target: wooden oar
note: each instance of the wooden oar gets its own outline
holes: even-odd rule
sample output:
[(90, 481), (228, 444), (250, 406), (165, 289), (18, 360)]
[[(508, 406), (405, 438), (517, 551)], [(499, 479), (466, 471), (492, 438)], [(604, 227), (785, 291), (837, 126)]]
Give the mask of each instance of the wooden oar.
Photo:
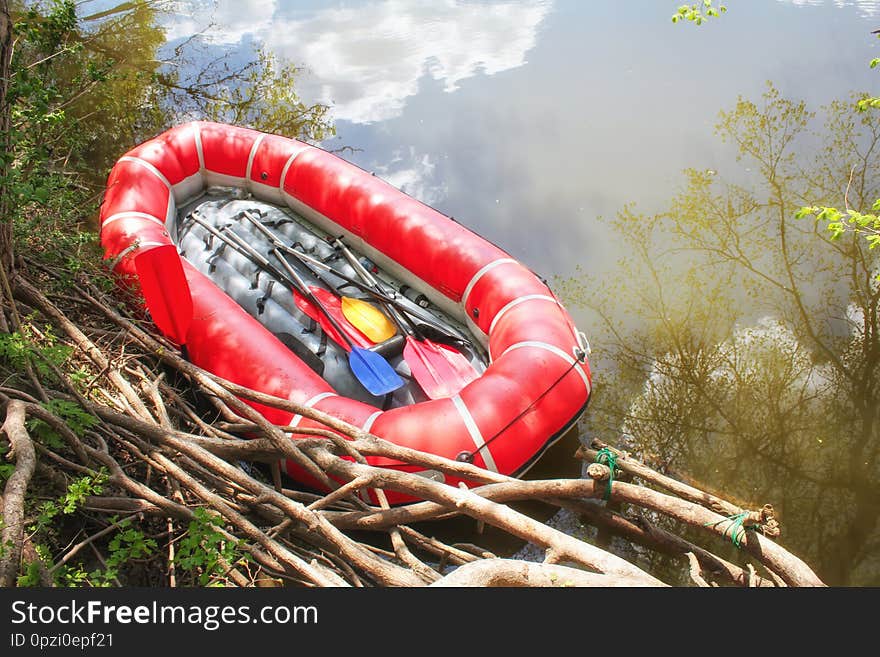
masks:
[[(372, 345), (372, 342), (344, 319), (339, 308), (338, 316), (343, 320), (338, 323), (343, 327), (344, 336), (339, 333), (337, 329), (313, 303), (293, 286), (287, 277), (235, 233), (230, 231), (225, 234), (192, 213), (191, 218), (206, 230), (284, 284), (286, 284), (292, 295), (295, 305), (310, 318), (319, 323), (323, 331), (335, 342), (341, 346), (348, 346), (345, 337), (349, 338), (359, 346), (366, 348)], [(333, 313), (332, 300), (327, 298), (327, 305)], [(334, 296), (337, 306), (339, 302)]]
[[(378, 353), (359, 347), (351, 342), (331, 315), (327, 313), (327, 317), (345, 338), (349, 348), (349, 365), (356, 377), (370, 393), (376, 396), (384, 395), (403, 386), (404, 382), (391, 366), (385, 358)], [(315, 305), (323, 310), (323, 307), (296, 271), (287, 261), (278, 249), (272, 249), (272, 253), (293, 281), (300, 289)]]
[[(379, 310), (365, 301), (343, 295), (335, 286), (324, 278), (319, 276), (319, 280), (330, 288), (330, 291), (337, 295), (340, 300), (341, 312), (345, 319), (349, 322), (374, 343), (385, 342), (397, 332), (393, 323)], [(286, 246), (280, 237), (247, 211), (240, 213), (261, 232), (270, 242), (273, 246), (286, 251)], [(322, 296), (326, 291), (312, 285), (310, 289), (325, 307), (331, 307), (335, 303), (326, 296)]]
[(155, 324), (163, 334), (173, 342), (183, 347), (192, 320), (193, 308), (191, 294), (176, 247), (171, 244), (152, 248), (135, 255), (135, 266), (146, 306)]
[[(429, 398), (434, 399), (451, 397), (456, 394), (469, 383), (478, 378), (479, 374), (470, 362), (459, 352), (445, 345), (436, 344), (422, 335), (417, 336), (414, 326), (398, 314), (389, 304), (386, 308), (406, 337), (406, 345), (403, 352), (404, 358), (411, 370), (414, 377)], [(338, 239), (334, 242), (358, 274), (368, 284), (380, 289), (378, 282), (361, 264), (342, 242)]]

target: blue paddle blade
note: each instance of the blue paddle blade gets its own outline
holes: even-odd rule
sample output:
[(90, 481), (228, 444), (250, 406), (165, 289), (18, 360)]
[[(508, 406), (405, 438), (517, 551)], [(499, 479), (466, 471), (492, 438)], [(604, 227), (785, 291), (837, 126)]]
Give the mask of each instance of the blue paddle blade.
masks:
[(402, 387), (404, 383), (385, 358), (378, 354), (353, 345), (352, 350), (349, 355), (349, 364), (358, 381), (374, 396), (380, 396)]

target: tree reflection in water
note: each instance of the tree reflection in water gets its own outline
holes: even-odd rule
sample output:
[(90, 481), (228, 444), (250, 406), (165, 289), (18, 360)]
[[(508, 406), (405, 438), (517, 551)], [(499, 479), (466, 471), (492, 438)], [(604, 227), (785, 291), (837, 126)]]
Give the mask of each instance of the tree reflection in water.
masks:
[[(562, 283), (565, 301), (591, 308), (598, 318), (593, 357), (611, 365), (600, 370), (587, 430), (601, 439), (627, 447), (660, 468), (714, 487), (754, 507), (770, 501), (781, 515), (783, 544), (809, 562), (827, 583), (839, 585), (880, 585), (880, 481), (878, 422), (880, 418), (880, 333), (877, 253), (849, 235), (830, 242), (823, 226), (793, 217), (800, 205), (817, 203), (868, 211), (880, 192), (877, 175), (880, 164), (880, 114), (857, 113), (852, 102), (834, 102), (816, 115), (801, 102), (784, 99), (771, 84), (759, 104), (741, 98), (732, 110), (720, 113), (717, 134), (736, 148), (742, 169), (722, 176), (713, 171), (687, 170), (685, 188), (673, 198), (667, 211), (649, 217), (626, 207), (613, 225), (631, 246), (631, 255), (612, 276), (580, 276)], [(662, 569), (665, 557), (645, 556)]]

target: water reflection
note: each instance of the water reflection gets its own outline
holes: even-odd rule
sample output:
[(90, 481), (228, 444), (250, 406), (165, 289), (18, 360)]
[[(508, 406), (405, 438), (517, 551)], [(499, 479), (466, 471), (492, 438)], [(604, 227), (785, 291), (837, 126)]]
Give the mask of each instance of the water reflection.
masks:
[[(814, 114), (801, 102), (785, 99), (772, 86), (758, 102), (741, 99), (733, 109), (722, 113), (718, 132), (739, 151), (743, 165), (758, 174), (754, 185), (738, 186), (706, 171), (689, 170), (687, 189), (672, 200), (669, 211), (648, 217), (625, 209), (615, 225), (631, 242), (634, 252), (616, 275), (591, 284), (579, 278), (568, 281), (566, 296), (590, 305), (605, 316), (605, 335), (597, 340), (611, 366), (596, 391), (589, 421), (591, 431), (615, 444), (626, 443), (659, 467), (710, 485), (754, 507), (770, 501), (780, 512), (784, 528), (783, 543), (808, 561), (829, 584), (880, 584), (880, 461), (880, 339), (878, 255), (857, 238), (829, 243), (822, 228), (792, 217), (805, 198), (842, 206), (845, 194), (850, 207), (866, 211), (878, 194), (880, 115), (858, 114), (852, 102), (836, 102), (822, 112), (819, 153), (812, 161), (798, 155), (803, 139), (813, 143)], [(613, 300), (645, 323), (631, 330), (607, 314)], [(601, 298), (590, 296), (603, 287), (609, 293)]]
[(880, 13), (880, 2), (877, 0), (776, 0), (779, 2), (791, 4), (795, 6), (806, 7), (820, 7), (827, 4), (832, 4), (837, 7), (841, 8), (850, 7), (855, 7), (866, 16), (874, 16)]
[[(871, 20), (857, 7), (799, 7), (786, 3), (740, 3), (721, 20), (699, 30), (680, 30), (669, 21), (670, 5), (652, 0), (578, 2), (570, 0), (514, 2), (501, 0), (422, 2), (360, 0), (329, 2), (176, 0), (174, 13), (161, 18), (170, 39), (163, 55), (175, 61), (174, 48), (196, 35), (213, 56), (223, 55), (238, 64), (250, 60), (256, 47), (304, 70), (296, 79), (297, 91), (307, 104), (329, 102), (339, 138), (324, 143), (328, 148), (353, 147), (346, 157), (388, 179), (480, 232), (544, 275), (571, 274), (578, 263), (589, 262), (594, 269), (612, 269), (623, 245), (608, 242), (600, 217), (611, 217), (627, 199), (648, 207), (664, 202), (678, 172), (698, 158), (720, 171), (727, 163), (710, 134), (716, 108), (731, 102), (737, 92), (758, 94), (765, 79), (781, 80), (788, 92), (831, 97), (873, 84)], [(816, 49), (812, 41), (819, 30), (835, 49)]]
[(168, 25), (169, 41), (203, 32), (206, 40), (217, 45), (234, 46), (247, 38), (258, 41), (274, 54), (291, 62), (306, 62), (317, 88), (304, 84), (302, 92), (319, 102), (333, 105), (335, 119), (364, 124), (399, 117), (408, 99), (418, 92), (420, 78), (426, 75), (442, 82), (445, 92), (455, 91), (463, 80), (482, 72), (489, 75), (523, 65), (526, 53), (535, 45), (537, 29), (551, 7), (549, 1), (464, 3), (453, 0), (416, 2), (400, 0), (375, 1), (304, 11), (293, 3), (228, 0), (209, 2), (178, 2), (178, 11)]

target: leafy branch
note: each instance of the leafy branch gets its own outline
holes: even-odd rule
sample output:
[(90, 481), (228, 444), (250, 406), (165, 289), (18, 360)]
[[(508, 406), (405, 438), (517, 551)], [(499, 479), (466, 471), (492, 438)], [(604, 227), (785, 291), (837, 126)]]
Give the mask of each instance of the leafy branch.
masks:
[(702, 3), (697, 3), (680, 6), (671, 19), (674, 24), (685, 20), (700, 25), (710, 18), (718, 17), (721, 13), (725, 13), (727, 9), (725, 5), (721, 5), (717, 7), (712, 6), (712, 0), (703, 0)]

